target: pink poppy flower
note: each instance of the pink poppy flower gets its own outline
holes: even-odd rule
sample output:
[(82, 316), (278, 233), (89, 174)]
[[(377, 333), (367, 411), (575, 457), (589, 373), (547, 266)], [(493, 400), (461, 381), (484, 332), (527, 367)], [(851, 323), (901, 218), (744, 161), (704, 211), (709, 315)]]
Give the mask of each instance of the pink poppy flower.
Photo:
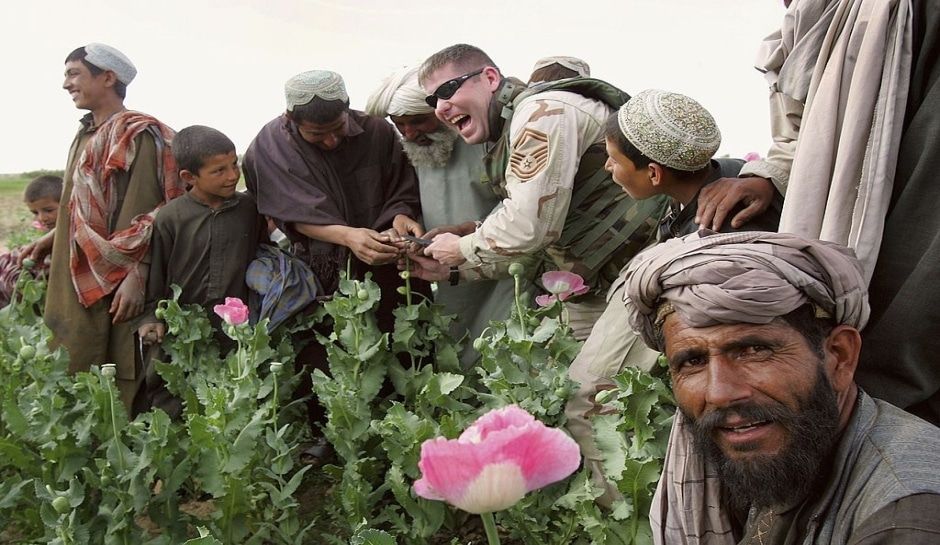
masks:
[(215, 305), (213, 311), (227, 323), (233, 325), (240, 325), (246, 322), (249, 314), (248, 307), (238, 298), (226, 297), (224, 305)]
[(759, 153), (755, 152), (748, 152), (748, 153), (744, 155), (743, 159), (745, 162), (756, 161), (761, 159), (761, 155)]
[(544, 294), (536, 297), (536, 303), (540, 306), (549, 306), (557, 300), (564, 301), (571, 297), (583, 294), (589, 291), (589, 286), (585, 285), (582, 277), (575, 273), (564, 271), (550, 271), (542, 274), (542, 284), (549, 294)]
[(31, 226), (36, 229), (42, 231), (46, 231), (47, 229), (45, 225), (46, 224), (44, 224), (38, 220), (35, 220), (31, 222)]
[(521, 408), (512, 405), (488, 412), (462, 433), (458, 439), (450, 440), (441, 437), (425, 441), (422, 445), (419, 466), (423, 476), (413, 484), (416, 494), (427, 499), (445, 501), (465, 511), (476, 514), (489, 513), (511, 507), (528, 492), (566, 478), (580, 466), (579, 446), (563, 431), (547, 427)]

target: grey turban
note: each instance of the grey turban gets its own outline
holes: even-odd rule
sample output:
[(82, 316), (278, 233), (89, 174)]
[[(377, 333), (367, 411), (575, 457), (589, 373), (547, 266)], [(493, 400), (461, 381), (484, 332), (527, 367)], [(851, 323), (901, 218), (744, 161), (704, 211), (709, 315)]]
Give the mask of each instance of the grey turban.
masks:
[(869, 315), (867, 287), (859, 264), (851, 250), (833, 243), (803, 239), (790, 234), (765, 232), (742, 232), (702, 236), (697, 233), (656, 245), (633, 258), (627, 268), (624, 300), (631, 325), (649, 346), (662, 351), (656, 324), (657, 307), (668, 301), (686, 323), (694, 327), (705, 327), (719, 324), (742, 323), (765, 324), (810, 302), (833, 318), (835, 322), (863, 329)]
[(384, 80), (380, 87), (374, 91), (367, 101), (365, 112), (371, 115), (382, 117), (390, 115), (397, 116), (426, 114), (435, 111), (425, 101), (426, 94), (418, 82), (418, 67), (402, 69), (392, 74)]
[(337, 73), (324, 70), (314, 70), (295, 75), (285, 83), (285, 95), (287, 107), (287, 111), (293, 111), (294, 107), (307, 104), (317, 97), (326, 101), (338, 100), (348, 102), (349, 98), (343, 78)]
[(133, 80), (137, 73), (137, 69), (129, 59), (122, 52), (108, 45), (99, 43), (90, 43), (84, 46), (86, 55), (84, 60), (102, 70), (114, 72), (118, 80), (125, 85), (129, 85)]

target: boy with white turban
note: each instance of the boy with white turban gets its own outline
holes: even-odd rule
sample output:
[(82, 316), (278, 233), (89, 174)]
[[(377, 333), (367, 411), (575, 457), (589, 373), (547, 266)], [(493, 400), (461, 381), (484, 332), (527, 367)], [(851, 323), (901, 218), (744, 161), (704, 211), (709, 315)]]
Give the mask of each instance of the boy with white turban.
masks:
[(143, 377), (136, 337), (135, 317), (143, 311), (152, 223), (159, 207), (184, 192), (170, 148), (174, 131), (150, 115), (125, 109), (124, 102), (127, 87), (138, 73), (135, 67), (123, 53), (106, 44), (92, 43), (74, 50), (66, 59), (64, 86), (78, 109), (89, 110), (71, 146), (65, 172), (62, 199), (70, 204), (60, 207), (56, 228), (32, 247), (32, 257), (38, 258), (51, 251), (52, 256), (44, 319), (53, 334), (53, 344), (64, 346), (69, 353), (69, 372), (87, 371), (92, 364), (116, 363), (116, 379), (122, 401), (129, 410)]
[[(664, 194), (670, 198), (670, 212), (660, 220), (656, 242), (698, 231), (695, 219), (697, 196), (702, 189), (722, 177), (736, 176), (744, 162), (736, 159), (713, 159), (721, 140), (720, 132), (712, 115), (694, 99), (677, 93), (651, 89), (640, 92), (609, 117), (606, 126), (607, 169), (627, 194), (640, 201)], [(614, 284), (608, 297), (608, 304), (570, 368), (570, 377), (581, 385), (567, 405), (568, 429), (581, 445), (586, 460), (595, 470), (595, 479), (600, 482), (600, 453), (595, 446), (589, 415), (596, 410), (594, 397), (599, 388), (610, 384), (610, 379), (628, 365), (653, 370), (659, 352), (644, 347), (634, 333), (624, 326), (623, 275)], [(776, 230), (781, 202), (746, 225), (742, 229), (759, 231)], [(608, 484), (608, 493), (600, 500), (604, 504), (618, 495)]]

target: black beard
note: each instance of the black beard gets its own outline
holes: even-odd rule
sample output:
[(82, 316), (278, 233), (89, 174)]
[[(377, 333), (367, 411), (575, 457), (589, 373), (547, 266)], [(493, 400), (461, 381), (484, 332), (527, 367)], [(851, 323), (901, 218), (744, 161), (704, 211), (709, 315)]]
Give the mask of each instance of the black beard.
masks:
[[(788, 504), (806, 496), (818, 481), (820, 470), (830, 454), (837, 439), (839, 420), (837, 398), (823, 367), (819, 365), (815, 384), (809, 395), (799, 400), (799, 407), (796, 412), (779, 403), (769, 405), (745, 404), (713, 411), (696, 420), (683, 411), (690, 422), (696, 448), (717, 468), (725, 502), (738, 513), (746, 513), (751, 506), (760, 509), (776, 505)], [(728, 459), (713, 439), (714, 428), (733, 414), (747, 421), (774, 421), (787, 431), (787, 442), (779, 453), (773, 456), (756, 456), (744, 461)]]

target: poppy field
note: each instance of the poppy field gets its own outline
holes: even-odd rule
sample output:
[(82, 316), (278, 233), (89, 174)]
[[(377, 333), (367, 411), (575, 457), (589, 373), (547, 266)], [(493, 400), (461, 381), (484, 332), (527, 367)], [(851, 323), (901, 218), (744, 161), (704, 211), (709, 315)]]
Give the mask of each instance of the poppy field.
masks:
[[(408, 302), (396, 309), (394, 331), (380, 332), (374, 313), (381, 292), (372, 281), (344, 278), (337, 293), (310, 314), (268, 333), (266, 322), (250, 325), (235, 299), (217, 311), (235, 348), (221, 352), (203, 308), (162, 301), (159, 312), (168, 327), (158, 371), (183, 405), (182, 417), (173, 420), (158, 408), (129, 420), (114, 386), (113, 367), (103, 365), (72, 377), (66, 374), (67, 354), (47, 347), (49, 333), (39, 314), (43, 284), (23, 274), (18, 299), (0, 314), (0, 542), (71, 544), (302, 544), (306, 543), (365, 544), (483, 543), (530, 544), (641, 544), (651, 542), (647, 515), (661, 466), (674, 407), (669, 389), (659, 378), (631, 369), (614, 378), (615, 388), (598, 393), (595, 440), (604, 457), (604, 475), (623, 495), (608, 512), (593, 501), (600, 495), (564, 427), (564, 404), (575, 389), (566, 372), (579, 347), (564, 320), (562, 295), (533, 310), (519, 303), (507, 321), (494, 321), (473, 346), (482, 355), (479, 365), (465, 370), (457, 362), (462, 341), (448, 334), (453, 318), (422, 296), (411, 294), (408, 275), (404, 273), (401, 290)], [(312, 330), (327, 350), (329, 372), (313, 371), (313, 388), (329, 416), (322, 432), (336, 450), (336, 460), (325, 466), (303, 465), (298, 451), (308, 437), (304, 401), (293, 395), (301, 373), (294, 371), (292, 333)]]

